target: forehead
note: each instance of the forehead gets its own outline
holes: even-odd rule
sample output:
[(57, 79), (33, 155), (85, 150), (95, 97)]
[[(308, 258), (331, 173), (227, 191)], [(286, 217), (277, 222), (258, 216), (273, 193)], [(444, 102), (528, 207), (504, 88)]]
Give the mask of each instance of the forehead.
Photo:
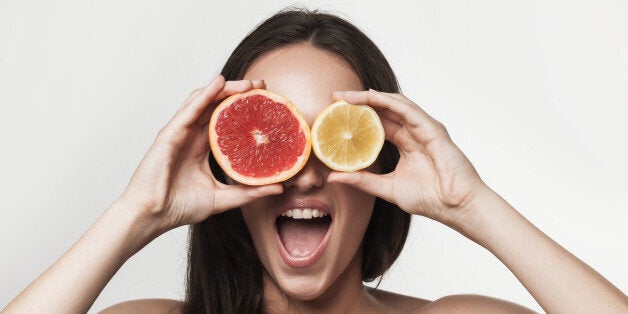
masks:
[(261, 79), (265, 81), (267, 89), (288, 98), (295, 104), (311, 125), (317, 114), (331, 103), (331, 93), (335, 91), (356, 90), (363, 90), (362, 83), (349, 64), (338, 56), (306, 44), (298, 44), (273, 50), (260, 56), (250, 67), (244, 76), (244, 79)]

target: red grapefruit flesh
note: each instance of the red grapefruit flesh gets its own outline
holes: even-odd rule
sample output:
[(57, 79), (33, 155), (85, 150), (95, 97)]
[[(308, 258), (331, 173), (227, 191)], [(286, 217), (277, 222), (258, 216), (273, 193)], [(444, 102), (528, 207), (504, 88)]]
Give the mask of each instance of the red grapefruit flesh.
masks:
[(304, 118), (290, 100), (266, 90), (255, 89), (247, 92), (232, 95), (219, 104), (213, 113), (209, 125), (209, 138), (211, 150), (218, 163), (228, 176), (241, 183), (249, 185), (263, 185), (287, 180), (301, 170), (307, 161), (311, 150), (311, 143), (309, 126)]

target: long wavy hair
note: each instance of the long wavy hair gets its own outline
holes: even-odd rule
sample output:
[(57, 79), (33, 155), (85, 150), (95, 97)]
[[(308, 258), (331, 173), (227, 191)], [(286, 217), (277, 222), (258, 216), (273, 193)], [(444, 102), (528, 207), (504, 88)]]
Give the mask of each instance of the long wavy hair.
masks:
[[(250, 235), (239, 209), (234, 209), (210, 217), (191, 227), (190, 232), (184, 313), (264, 313), (263, 266), (257, 255)], [(340, 17), (326, 13), (301, 9), (287, 9), (279, 12), (263, 22), (243, 39), (230, 56), (221, 72), (227, 80), (240, 80), (254, 61), (265, 52), (295, 44), (305, 43), (341, 57), (350, 65), (361, 80), (364, 88), (394, 93), (399, 92), (398, 82), (389, 64), (379, 49), (366, 35), (353, 25)], [(383, 275), (400, 254), (408, 233), (411, 217), (395, 205), (377, 197), (371, 218), (363, 239), (361, 265), (362, 281), (370, 282)], [(377, 161), (383, 174), (393, 171), (399, 159), (399, 152), (395, 146), (386, 141)], [(219, 181), (226, 182), (224, 173), (211, 155), (209, 161), (212, 172)]]

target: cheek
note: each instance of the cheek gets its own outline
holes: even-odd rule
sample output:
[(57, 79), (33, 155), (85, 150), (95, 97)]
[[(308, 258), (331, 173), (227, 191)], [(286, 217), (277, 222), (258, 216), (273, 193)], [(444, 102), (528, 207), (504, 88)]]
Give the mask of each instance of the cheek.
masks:
[(369, 194), (357, 189), (351, 187), (345, 186), (341, 192), (344, 197), (342, 206), (344, 210), (350, 217), (353, 221), (355, 219), (360, 221), (369, 220), (372, 212), (375, 201), (375, 197)]
[[(268, 223), (269, 215), (269, 209), (274, 208), (276, 201), (272, 196), (267, 197), (263, 197), (240, 207), (241, 212), (245, 222), (252, 236), (254, 233), (258, 233), (262, 231), (263, 225)], [(230, 183), (234, 181), (228, 180)]]
[(255, 226), (255, 217), (251, 208), (243, 207), (240, 208), (244, 221), (248, 228), (250, 233), (253, 233), (252, 227), (253, 229)]
[(264, 251), (262, 248), (266, 241), (268, 241), (267, 236), (263, 231), (263, 216), (259, 215), (259, 211), (255, 208), (251, 207), (242, 207), (241, 210), (244, 221), (248, 229), (252, 239), (255, 248), (259, 255)]
[(368, 226), (373, 210), (375, 199), (375, 197), (356, 189), (344, 186), (339, 194), (344, 195), (341, 206), (343, 207), (342, 214), (343, 228), (341, 238), (341, 244), (343, 245), (351, 246), (351, 251), (357, 250), (357, 248), (361, 243), (365, 232)]
[(276, 260), (272, 253), (276, 251), (275, 228), (274, 212), (272, 209), (276, 208), (278, 201), (278, 196), (269, 196), (254, 201), (246, 205), (241, 207), (242, 216), (251, 236), (254, 248), (260, 260), (267, 270), (273, 262), (271, 261)]

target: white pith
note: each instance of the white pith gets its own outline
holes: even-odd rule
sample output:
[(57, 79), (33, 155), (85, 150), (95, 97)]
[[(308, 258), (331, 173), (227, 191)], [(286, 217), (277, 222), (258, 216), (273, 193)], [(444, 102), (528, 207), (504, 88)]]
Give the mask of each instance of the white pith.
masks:
[(321, 217), (324, 217), (328, 215), (328, 213), (321, 211), (317, 209), (305, 208), (302, 209), (298, 208), (294, 208), (296, 209), (291, 209), (284, 211), (286, 212), (281, 213), (281, 216), (288, 217), (290, 217), (294, 219), (309, 219)]
[(252, 134), (255, 140), (257, 145), (265, 144), (269, 142), (268, 137), (265, 133), (264, 135), (260, 130), (255, 130)]

